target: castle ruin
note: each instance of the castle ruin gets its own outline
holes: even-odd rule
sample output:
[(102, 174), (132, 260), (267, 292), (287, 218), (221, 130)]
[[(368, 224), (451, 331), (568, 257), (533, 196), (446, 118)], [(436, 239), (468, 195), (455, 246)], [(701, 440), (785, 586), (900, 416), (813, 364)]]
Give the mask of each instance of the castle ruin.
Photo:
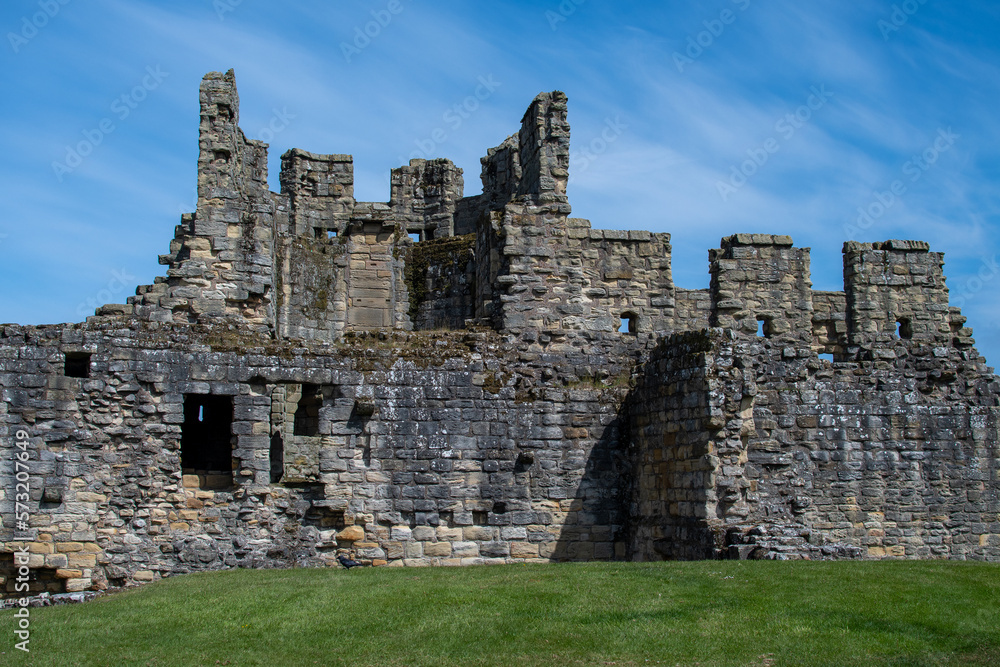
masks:
[(162, 262), (166, 273), (122, 304), (105, 305), (83, 323), (42, 326), (0, 325), (0, 470), (5, 481), (0, 492), (0, 585), (13, 592), (15, 551), (29, 549), (33, 591), (81, 591), (150, 581), (174, 574), (222, 568), (331, 565), (339, 552), (376, 565), (411, 566), (533, 561), (734, 558), (940, 558), (1000, 561), (1000, 382), (977, 352), (960, 309), (949, 305), (942, 255), (918, 240), (844, 244), (844, 291), (812, 291), (809, 250), (778, 234), (735, 234), (709, 252), (710, 288), (690, 291), (672, 284), (670, 234), (597, 229), (572, 214), (566, 195), (570, 134), (564, 93), (542, 93), (531, 102), (518, 131), (482, 157), (482, 195), (464, 196), (463, 172), (447, 159), (415, 160), (392, 171), (389, 203), (355, 201), (352, 157), (290, 150), (281, 157), (280, 195), (267, 187), (267, 145), (243, 135), (233, 71), (208, 74), (201, 84), (197, 211), (183, 216)]

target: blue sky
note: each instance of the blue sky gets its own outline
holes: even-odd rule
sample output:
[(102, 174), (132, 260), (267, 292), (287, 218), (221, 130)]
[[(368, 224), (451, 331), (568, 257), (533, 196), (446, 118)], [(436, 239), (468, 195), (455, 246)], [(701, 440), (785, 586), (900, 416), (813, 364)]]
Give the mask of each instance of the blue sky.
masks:
[(479, 158), (517, 129), (524, 110), (538, 92), (558, 89), (568, 93), (573, 140), (570, 197), (575, 213), (600, 228), (647, 229), (672, 233), (674, 279), (680, 287), (708, 287), (707, 251), (736, 231), (792, 234), (797, 246), (811, 246), (814, 289), (843, 289), (841, 244), (854, 240), (923, 239), (944, 253), (953, 304), (961, 304), (987, 361), (1000, 365), (1000, 8), (996, 1), (882, 0), (827, 1), (735, 0), (668, 2), (394, 0), (348, 1), (181, 0), (163, 4), (138, 0), (8, 0), (1, 9), (4, 104), (0, 105), (0, 175), (4, 204), (0, 218), (0, 321), (30, 323), (77, 321), (102, 302), (119, 302), (163, 272), (156, 255), (166, 253), (181, 212), (194, 210), (200, 77), (209, 71), (236, 70), (244, 132), (270, 142), (270, 183), (277, 190), (281, 153), (290, 148), (355, 155), (357, 199), (387, 201), (389, 170), (414, 156), (449, 157), (465, 170), (466, 194), (480, 193)]

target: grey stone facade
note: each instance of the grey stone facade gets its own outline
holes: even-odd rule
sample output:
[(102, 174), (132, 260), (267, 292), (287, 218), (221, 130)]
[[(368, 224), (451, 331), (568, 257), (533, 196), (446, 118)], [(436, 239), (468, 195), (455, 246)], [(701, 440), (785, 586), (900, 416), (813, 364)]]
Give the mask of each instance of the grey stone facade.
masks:
[[(961, 311), (949, 305), (942, 256), (916, 240), (844, 244), (844, 292), (811, 290), (808, 251), (785, 236), (734, 234), (709, 253), (710, 288), (678, 289), (671, 279), (669, 234), (597, 229), (572, 215), (567, 197), (569, 129), (563, 93), (542, 93), (531, 103), (519, 130), (482, 158), (483, 194), (465, 197), (462, 171), (447, 159), (417, 160), (392, 171), (389, 202), (355, 201), (352, 156), (289, 151), (281, 158), (281, 193), (267, 190), (267, 146), (243, 136), (234, 76), (210, 73), (202, 82), (198, 210), (182, 217), (159, 278), (122, 304), (107, 304), (84, 323), (49, 326), (0, 325), (0, 437), (2, 585), (12, 591), (12, 552), (28, 545), (35, 590), (73, 591), (136, 583), (207, 568), (333, 565), (338, 552), (379, 565), (409, 566), (557, 560), (701, 558), (941, 558), (1000, 561), (1000, 382), (977, 352)], [(18, 499), (16, 454), (27, 451), (27, 494)]]

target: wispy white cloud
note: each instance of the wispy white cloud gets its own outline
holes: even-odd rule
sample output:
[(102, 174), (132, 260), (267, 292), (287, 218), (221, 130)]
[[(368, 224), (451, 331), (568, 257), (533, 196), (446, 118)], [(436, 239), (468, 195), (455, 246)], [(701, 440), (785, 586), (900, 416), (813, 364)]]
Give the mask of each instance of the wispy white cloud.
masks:
[[(553, 31), (544, 11), (560, 4), (507, 0), (475, 5), (404, 2), (406, 8), (349, 63), (340, 49), (380, 3), (242, 3), (220, 21), (210, 1), (184, 0), (167, 4), (144, 1), (106, 0), (99, 3), (72, 3), (23, 53), (4, 58), (5, 104), (0, 110), (0, 178), (9, 186), (0, 231), (8, 234), (0, 248), (0, 279), (17, 285), (29, 260), (36, 274), (18, 297), (0, 296), (0, 311), (19, 321), (40, 321), (53, 311), (70, 320), (81, 297), (101, 290), (104, 271), (124, 259), (145, 282), (159, 271), (155, 255), (165, 251), (180, 208), (191, 202), (197, 141), (199, 79), (206, 71), (235, 68), (242, 100), (241, 123), (250, 135), (268, 124), (277, 108), (295, 116), (271, 141), (270, 181), (276, 188), (280, 154), (291, 147), (355, 154), (358, 197), (386, 200), (389, 172), (442, 125), (449, 134), (433, 151), (465, 168), (466, 193), (479, 192), (479, 157), (518, 127), (521, 115), (536, 92), (559, 89), (569, 93), (574, 155), (571, 200), (576, 214), (591, 218), (595, 227), (649, 228), (673, 233), (674, 273), (679, 285), (707, 286), (707, 250), (727, 234), (745, 230), (790, 233), (798, 244), (812, 246), (815, 285), (834, 289), (841, 283), (839, 249), (858, 210), (899, 177), (904, 163), (927, 147), (940, 128), (953, 127), (962, 139), (864, 234), (866, 239), (923, 238), (947, 253), (949, 284), (975, 275), (983, 254), (1000, 250), (1000, 62), (996, 40), (1000, 17), (995, 3), (929, 4), (886, 41), (876, 25), (892, 11), (890, 0), (863, 0), (852, 3), (752, 3), (691, 67), (679, 73), (671, 55), (731, 3), (584, 3)], [(64, 184), (55, 180), (51, 165), (79, 135), (108, 114), (109, 102), (135, 85), (146, 66), (162, 64), (171, 76)], [(775, 135), (776, 122), (803, 103), (813, 85), (836, 93), (728, 202), (719, 197), (717, 183), (767, 138)], [(478, 77), (491, 75), (503, 84), (457, 127), (445, 126), (442, 114), (474, 91)], [(1000, 324), (987, 336), (975, 318), (997, 319), (991, 290), (969, 302), (970, 322), (991, 359), (1000, 359)], [(627, 130), (582, 169), (579, 151), (619, 115)], [(21, 16), (12, 2), (0, 14), (7, 25)]]

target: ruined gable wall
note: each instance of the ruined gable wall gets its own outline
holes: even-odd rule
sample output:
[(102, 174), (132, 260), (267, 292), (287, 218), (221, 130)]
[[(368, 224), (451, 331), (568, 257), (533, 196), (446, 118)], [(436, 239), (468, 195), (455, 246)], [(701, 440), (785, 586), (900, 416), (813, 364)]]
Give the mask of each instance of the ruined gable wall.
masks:
[(160, 262), (169, 266), (165, 279), (148, 286), (140, 286), (124, 312), (135, 312), (145, 319), (156, 321), (208, 321), (221, 318), (236, 318), (260, 330), (273, 329), (274, 245), (275, 228), (283, 223), (283, 213), (267, 187), (267, 146), (260, 141), (247, 140), (239, 127), (239, 99), (232, 70), (225, 74), (211, 72), (203, 80), (200, 92), (201, 114), (198, 171), (198, 208), (194, 215), (183, 217), (168, 255), (161, 256)]
[(542, 93), (535, 98), (522, 119), (522, 126), (518, 136), (518, 155), (521, 166), (521, 174), (517, 194), (530, 196), (538, 204), (565, 203), (569, 164), (570, 129), (567, 119), (567, 97), (563, 92), (555, 91), (550, 93)]

